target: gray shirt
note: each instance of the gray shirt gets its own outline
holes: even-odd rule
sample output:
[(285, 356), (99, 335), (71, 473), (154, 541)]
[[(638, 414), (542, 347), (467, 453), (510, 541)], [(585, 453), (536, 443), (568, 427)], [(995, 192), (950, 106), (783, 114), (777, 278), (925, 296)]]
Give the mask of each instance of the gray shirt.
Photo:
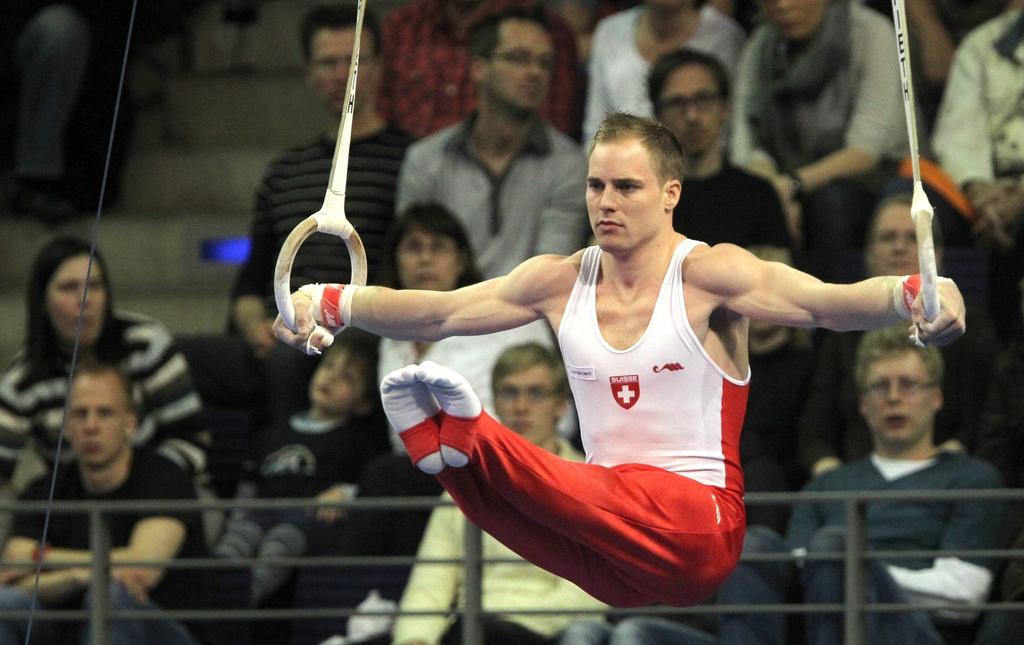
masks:
[(529, 133), (527, 145), (512, 161), (503, 175), (495, 176), (473, 156), (468, 147), (468, 138), (473, 121), (472, 117), (421, 140), (410, 147), (400, 172), (396, 203), (399, 214), (412, 204), (428, 202), (440, 203), (452, 211), (465, 227), (480, 270), (486, 278), (504, 275), (529, 257), (546, 253), (567, 255), (580, 249), (589, 230), (585, 201), (586, 162), (577, 144), (548, 124), (537, 121)]

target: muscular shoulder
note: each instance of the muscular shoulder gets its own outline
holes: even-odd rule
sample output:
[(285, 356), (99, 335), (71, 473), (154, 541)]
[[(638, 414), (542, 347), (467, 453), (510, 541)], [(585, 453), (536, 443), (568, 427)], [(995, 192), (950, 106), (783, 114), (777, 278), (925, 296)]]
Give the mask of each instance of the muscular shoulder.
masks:
[(690, 286), (698, 288), (708, 293), (726, 297), (742, 291), (755, 279), (758, 261), (752, 254), (738, 246), (728, 243), (721, 243), (711, 246), (700, 246), (691, 251), (684, 262), (684, 279)]
[(525, 261), (504, 278), (504, 286), (513, 301), (543, 309), (554, 301), (563, 300), (571, 291), (579, 272), (584, 251), (580, 250), (570, 256), (563, 256), (551, 254), (536, 256)]

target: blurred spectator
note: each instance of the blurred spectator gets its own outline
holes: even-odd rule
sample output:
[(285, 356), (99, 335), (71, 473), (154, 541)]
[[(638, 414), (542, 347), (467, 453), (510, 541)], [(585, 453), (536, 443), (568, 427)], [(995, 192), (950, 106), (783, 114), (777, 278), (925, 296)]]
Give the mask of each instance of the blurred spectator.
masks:
[[(37, 501), (47, 500), (53, 483), (55, 501), (106, 500), (171, 500), (196, 498), (189, 476), (169, 461), (145, 448), (133, 448), (133, 436), (139, 428), (129, 379), (112, 365), (88, 362), (79, 366), (69, 394), (67, 439), (76, 463), (62, 468), (54, 481), (48, 474), (34, 481), (19, 499)], [(118, 566), (118, 562), (204, 557), (206, 551), (199, 516), (194, 512), (151, 510), (106, 515), (110, 538), (110, 609), (206, 609), (205, 572), (177, 567)], [(56, 513), (45, 519), (41, 513), (18, 514), (11, 536), (3, 550), (3, 560), (39, 561), (43, 571), (36, 580), (36, 567), (4, 567), (0, 592), (0, 609), (9, 610), (89, 608), (99, 600), (91, 597), (90, 582), (93, 575), (89, 517), (81, 513)], [(121, 619), (109, 621), (110, 643), (156, 643), (164, 645), (190, 645), (197, 642), (183, 625), (167, 617), (153, 620)], [(86, 625), (36, 619), (32, 633), (36, 642), (51, 643), (89, 642)], [(13, 645), (28, 641), (25, 622), (6, 618), (0, 622), (0, 643)], [(72, 568), (50, 567), (55, 564), (74, 564)], [(46, 546), (39, 547), (45, 530)], [(83, 632), (80, 639), (73, 636), (79, 629)]]
[[(386, 66), (380, 88), (381, 107), (385, 115), (404, 130), (418, 137), (423, 137), (456, 123), (471, 114), (476, 104), (476, 79), (471, 69), (473, 56), (469, 48), (469, 35), (477, 23), (488, 16), (512, 9), (525, 11), (536, 10), (534, 0), (411, 0), (389, 14), (383, 28), (384, 37), (382, 50)], [(582, 79), (578, 66), (574, 32), (557, 15), (547, 14), (553, 50), (547, 68), (552, 86), (540, 108), (540, 113), (564, 134), (578, 136), (582, 96)]]
[[(977, 456), (987, 460), (1000, 470), (1008, 486), (1024, 488), (1024, 395), (1024, 340), (1017, 340), (1003, 351), (997, 358), (982, 417), (978, 440)], [(1017, 314), (1024, 316), (1024, 307), (1020, 307)], [(1024, 280), (1020, 286), (1024, 290)]]
[(20, 76), (14, 158), (14, 185), (11, 208), (15, 212), (34, 216), (47, 225), (59, 224), (77, 212), (64, 181), (66, 172), (65, 135), (85, 77), (91, 49), (92, 29), (87, 17), (70, 4), (29, 2), (21, 9), (22, 17), (8, 15), (3, 22), (14, 27), (13, 42), (4, 37), (0, 42), (12, 50), (1, 54), (0, 61), (11, 55)]
[[(98, 360), (118, 366), (129, 377), (138, 427), (131, 435), (136, 445), (148, 445), (190, 473), (201, 473), (205, 467), (207, 438), (201, 424), (202, 401), (194, 390), (188, 364), (168, 331), (158, 322), (140, 315), (114, 310), (108, 267), (98, 252), (86, 283), (90, 244), (76, 238), (57, 237), (41, 248), (32, 265), (27, 291), (26, 346), (0, 376), (0, 481), (9, 482), (30, 438), (41, 457), (52, 466), (61, 427), (72, 350), (77, 346), (79, 361)], [(87, 286), (89, 295), (83, 311), (80, 304)], [(66, 465), (71, 455), (64, 451), (61, 465)]]
[(733, 161), (771, 179), (793, 219), (800, 212), (805, 253), (799, 264), (820, 279), (836, 281), (843, 251), (860, 246), (879, 179), (890, 177), (897, 160), (906, 155), (908, 148), (893, 27), (883, 16), (850, 0), (763, 0), (765, 22), (753, 32), (740, 64), (731, 144)]
[(547, 4), (560, 15), (575, 35), (579, 62), (584, 65), (589, 57), (591, 39), (595, 21), (594, 11), (595, 13), (596, 0), (547, 0)]
[[(390, 237), (387, 285), (403, 289), (452, 290), (480, 281), (465, 231), (451, 213), (439, 205), (424, 204), (411, 207), (399, 219)], [(430, 360), (459, 370), (480, 394), (482, 405), (494, 413), (491, 374), (497, 357), (509, 347), (530, 342), (552, 347), (553, 341), (545, 324), (541, 321), (512, 330), (480, 336), (449, 337), (433, 344), (381, 338), (378, 374), (383, 375), (409, 364)], [(343, 551), (384, 555), (411, 555), (415, 552), (430, 512), (421, 511), (361, 511), (346, 533)], [(404, 445), (395, 433), (390, 433), (393, 453), (375, 458), (366, 467), (359, 482), (359, 495), (367, 497), (435, 496), (443, 491), (436, 479), (413, 466), (405, 455)]]
[(725, 159), (723, 144), (731, 113), (729, 83), (725, 68), (717, 59), (691, 49), (680, 49), (659, 57), (652, 67), (648, 79), (648, 91), (656, 118), (672, 130), (682, 147), (684, 164), (683, 193), (673, 215), (674, 228), (688, 236), (711, 244), (730, 242), (741, 246), (764, 245), (791, 247), (790, 234), (799, 235), (799, 222), (793, 222), (797, 228), (787, 232), (787, 224), (778, 196), (769, 182), (734, 166)]
[[(999, 468), (1008, 487), (1024, 488), (1024, 385), (1024, 341), (1018, 339), (1001, 354), (997, 360), (982, 419), (977, 455)], [(985, 616), (975, 645), (1001, 645), (1009, 634), (1024, 633), (1024, 613), (995, 611)], [(1024, 600), (1024, 558), (1018, 556), (1010, 559), (999, 586), (999, 601), (1018, 602)], [(1018, 500), (1011, 504), (1012, 511), (1008, 516), (1012, 536), (1016, 536), (1012, 548), (1024, 550), (1024, 515), (1021, 511), (1024, 505)], [(1019, 314), (1024, 316), (1024, 306)]]
[[(348, 74), (355, 35), (356, 9), (353, 4), (315, 7), (304, 16), (300, 31), (300, 42), (306, 64), (306, 81), (323, 105), (328, 118), (324, 132), (314, 142), (288, 151), (269, 165), (257, 193), (251, 234), (252, 250), (237, 276), (232, 295), (231, 326), (241, 337), (197, 337), (186, 340), (186, 349), (194, 362), (199, 389), (209, 402), (227, 407), (262, 408), (262, 425), (285, 427), (292, 415), (308, 407), (306, 389), (318, 359), (289, 350), (275, 341), (271, 328), (277, 313), (273, 295), (275, 262), (286, 237), (300, 221), (320, 210), (327, 189), (348, 80)], [(375, 103), (381, 69), (379, 32), (372, 10), (365, 13), (360, 52), (357, 99), (354, 108), (345, 200), (345, 213), (359, 233), (366, 249), (369, 280), (379, 281), (384, 258), (383, 243), (393, 219), (398, 171), (411, 139), (384, 120)], [(331, 235), (316, 233), (306, 240), (291, 269), (292, 288), (315, 282), (332, 282), (350, 277), (350, 261), (344, 242)]]
[(1015, 9), (987, 22), (966, 36), (957, 51), (936, 125), (934, 147), (941, 164), (964, 190), (973, 206), (977, 217), (974, 229), (980, 243), (992, 247), (990, 298), (992, 314), (1002, 338), (1022, 337), (1021, 320), (1015, 307), (1005, 306), (1021, 297), (1016, 286), (1024, 274), (1024, 167), (1024, 112), (1020, 109), (1024, 86), (1024, 12)]
[[(910, 49), (915, 85), (915, 94), (927, 120), (923, 125), (925, 132), (929, 130), (934, 121), (950, 71), (956, 46), (967, 33), (998, 14), (1016, 0), (997, 0), (915, 0), (905, 4)], [(866, 0), (864, 4), (886, 15), (891, 15), (892, 3), (888, 0)]]
[[(516, 609), (575, 610), (598, 610), (606, 607), (573, 584), (526, 562), (489, 535), (483, 534), (483, 557), (487, 559), (512, 559), (516, 561), (483, 565), (482, 602), (484, 611), (510, 613), (484, 618), (484, 642), (494, 645), (538, 645), (547, 643), (573, 619), (571, 615), (523, 615), (514, 613)], [(536, 343), (511, 347), (499, 356), (493, 371), (493, 394), (498, 418), (521, 437), (569, 461), (583, 462), (584, 456), (557, 435), (556, 428), (559, 417), (566, 411), (569, 392), (561, 360), (549, 349)], [(401, 601), (401, 611), (449, 611), (461, 605), (464, 594), (464, 573), (460, 565), (419, 563), (415, 565)], [(455, 506), (442, 506), (434, 509), (417, 554), (418, 559), (461, 558), (466, 519)], [(461, 643), (461, 622), (446, 616), (400, 616), (395, 625), (393, 642), (397, 645), (436, 643)]]
[[(857, 356), (856, 381), (862, 413), (870, 429), (873, 450), (868, 457), (851, 462), (812, 480), (805, 491), (895, 491), (982, 489), (1001, 487), (999, 474), (986, 462), (961, 454), (942, 451), (934, 442), (935, 413), (943, 406), (943, 396), (936, 386), (942, 379), (942, 357), (936, 348), (919, 348), (907, 342), (904, 324), (864, 334)], [(864, 580), (868, 602), (887, 603), (925, 602), (954, 605), (934, 612), (913, 610), (897, 613), (867, 613), (866, 641), (875, 644), (942, 643), (937, 627), (944, 623), (961, 625), (974, 619), (977, 611), (955, 609), (958, 603), (984, 602), (992, 585), (994, 561), (965, 555), (928, 558), (912, 557), (868, 560)], [(1002, 526), (1005, 509), (1002, 503), (972, 499), (945, 501), (896, 501), (868, 503), (866, 513), (866, 548), (873, 550), (996, 549), (1004, 545)], [(791, 562), (742, 561), (720, 592), (720, 603), (783, 603), (792, 578), (799, 578), (804, 603), (843, 603), (843, 560), (808, 559), (799, 561), (799, 575)], [(847, 515), (844, 503), (800, 503), (794, 509), (784, 543), (776, 533), (760, 526), (748, 529), (745, 554), (781, 552), (792, 548), (795, 555), (839, 552), (845, 548)], [(786, 642), (784, 614), (727, 614), (722, 619), (719, 642), (749, 645)], [(805, 617), (807, 645), (841, 642), (842, 613), (812, 613)]]
[[(318, 501), (341, 502), (354, 498), (356, 483), (364, 465), (374, 456), (389, 451), (386, 420), (381, 413), (377, 394), (376, 339), (357, 334), (341, 336), (325, 353), (315, 372), (309, 388), (310, 409), (292, 417), (287, 427), (271, 427), (255, 451), (259, 466), (255, 476), (255, 492), (259, 498), (313, 498)], [(312, 512), (300, 509), (261, 511), (240, 514), (232, 518), (213, 551), (219, 556), (251, 558), (297, 557), (323, 549), (324, 524), (334, 524), (341, 516), (340, 509), (322, 508)], [(277, 591), (290, 578), (291, 568), (258, 564), (253, 567), (252, 602), (254, 606)]]
[(738, 23), (705, 0), (645, 0), (641, 5), (611, 15), (596, 24), (589, 64), (589, 81), (583, 128), (584, 142), (589, 143), (606, 114), (614, 112), (627, 112), (641, 116), (652, 116), (654, 112), (645, 84), (652, 63), (662, 55), (684, 46), (715, 57), (728, 69), (730, 78), (735, 75), (745, 35)]
[[(821, 337), (818, 354), (818, 364), (800, 420), (799, 454), (802, 465), (813, 475), (866, 455), (871, 447), (868, 430), (859, 414), (854, 371), (856, 348), (861, 336), (858, 332), (843, 333), (825, 332)], [(947, 367), (941, 389), (945, 403), (936, 417), (935, 438), (941, 450), (975, 452), (982, 407), (997, 349), (993, 327), (984, 310), (969, 302), (966, 307), (967, 331), (958, 341), (939, 349)], [(876, 207), (866, 240), (865, 265), (869, 276), (914, 274), (919, 270), (914, 224), (910, 215), (911, 195), (903, 193), (884, 198)], [(940, 229), (933, 220), (936, 259), (941, 273), (942, 243)]]
[[(0, 166), (13, 161), (10, 211), (34, 217), (46, 225), (57, 225), (81, 210), (95, 210), (102, 185), (107, 205), (116, 200), (120, 186), (120, 176), (132, 129), (134, 106), (130, 91), (123, 95), (118, 116), (118, 130), (111, 147), (110, 136), (133, 4), (130, 0), (27, 0), (5, 3), (0, 26), (0, 82), (6, 91), (0, 94), (0, 111), (14, 111), (13, 159), (0, 159)], [(204, 0), (153, 0), (139, 4), (132, 32), (132, 52), (145, 51), (149, 44), (183, 30), (187, 15)], [(103, 182), (105, 169), (110, 172)]]
[(550, 24), (542, 11), (509, 10), (489, 16), (474, 28), (469, 38), (470, 72), (477, 91), (477, 110), (463, 121), (412, 145), (402, 166), (397, 201), (400, 212), (416, 203), (437, 202), (449, 208), (463, 223), (485, 278), (503, 275), (531, 256), (544, 253), (571, 254), (583, 243), (588, 231), (584, 191), (580, 188), (586, 176), (586, 162), (577, 144), (540, 118), (538, 111), (552, 85), (556, 52)]

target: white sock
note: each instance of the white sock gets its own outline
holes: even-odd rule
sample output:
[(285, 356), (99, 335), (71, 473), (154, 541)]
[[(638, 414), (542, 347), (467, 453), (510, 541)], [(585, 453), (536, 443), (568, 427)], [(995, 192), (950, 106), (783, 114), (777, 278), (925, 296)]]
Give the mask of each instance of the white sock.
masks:
[[(428, 388), (445, 412), (452, 416), (469, 419), (474, 419), (482, 413), (482, 406), (479, 399), (466, 380), (455, 371), (427, 360), (420, 365), (417, 371), (417, 378)], [(441, 444), (441, 457), (446, 465), (454, 467), (463, 467), (469, 462), (468, 455), (450, 446)]]
[[(400, 433), (421, 423), (441, 410), (428, 388), (417, 379), (417, 366), (410, 365), (389, 373), (381, 382), (381, 397), (384, 410), (391, 425)], [(429, 474), (436, 474), (444, 468), (444, 462), (439, 452), (432, 452), (416, 463), (416, 467)]]
[(450, 415), (467, 419), (474, 419), (482, 413), (482, 406), (478, 397), (464, 377), (453, 370), (430, 361), (426, 361), (418, 366), (416, 373), (417, 378), (424, 383), (444, 411)]

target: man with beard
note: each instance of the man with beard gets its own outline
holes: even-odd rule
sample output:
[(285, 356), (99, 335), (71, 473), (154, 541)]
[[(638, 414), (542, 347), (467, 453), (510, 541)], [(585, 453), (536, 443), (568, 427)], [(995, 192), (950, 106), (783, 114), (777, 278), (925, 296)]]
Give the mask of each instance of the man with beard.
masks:
[(413, 203), (438, 202), (454, 212), (465, 227), (484, 277), (502, 276), (528, 257), (544, 253), (569, 254), (579, 247), (588, 234), (584, 197), (580, 188), (586, 175), (585, 160), (576, 143), (542, 120), (538, 113), (550, 88), (555, 54), (551, 31), (542, 11), (509, 10), (483, 21), (472, 32), (469, 43), (472, 60), (470, 72), (477, 88), (477, 110), (464, 120), (412, 145), (401, 168), (396, 207), (400, 213)]

